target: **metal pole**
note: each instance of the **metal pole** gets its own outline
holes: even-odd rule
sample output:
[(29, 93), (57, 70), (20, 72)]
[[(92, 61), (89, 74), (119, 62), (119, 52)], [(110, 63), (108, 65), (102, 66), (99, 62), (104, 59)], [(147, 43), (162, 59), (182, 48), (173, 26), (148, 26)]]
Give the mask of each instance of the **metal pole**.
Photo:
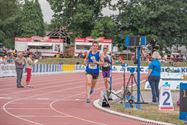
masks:
[(136, 47), (138, 48), (137, 55), (138, 55), (137, 59), (138, 57), (137, 71), (137, 101), (139, 104), (140, 100), (140, 60), (141, 56), (140, 58), (141, 52), (141, 47), (140, 46)]
[(111, 59), (110, 70), (110, 88), (109, 88), (111, 93), (112, 89), (112, 56), (111, 54), (111, 58), (110, 61)]
[(111, 48), (110, 61), (110, 89), (109, 87), (111, 93), (112, 89), (112, 55), (113, 49), (111, 44)]

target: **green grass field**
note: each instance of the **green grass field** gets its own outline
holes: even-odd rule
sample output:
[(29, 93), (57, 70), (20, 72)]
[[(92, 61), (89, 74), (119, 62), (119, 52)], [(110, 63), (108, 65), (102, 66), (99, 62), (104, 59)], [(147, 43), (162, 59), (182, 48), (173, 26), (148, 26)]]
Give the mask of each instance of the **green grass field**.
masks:
[[(178, 125), (187, 125), (184, 122), (184, 121), (179, 120), (179, 107), (177, 107), (176, 102), (176, 100), (173, 100), (174, 106), (174, 111), (160, 111), (158, 105), (159, 104), (142, 104), (142, 108), (141, 110), (131, 109), (125, 109), (123, 105), (124, 104), (114, 103), (112, 101), (111, 105), (111, 109), (115, 111), (120, 112), (122, 113), (131, 115), (152, 120), (160, 121), (168, 123), (172, 123)], [(149, 91), (144, 89), (145, 83), (146, 82), (141, 83), (141, 92), (142, 92)], [(135, 85), (133, 88), (133, 91), (136, 91), (137, 89), (137, 88)], [(176, 91), (171, 91), (177, 93), (180, 91), (174, 90)], [(185, 76), (185, 80), (187, 80), (187, 76)], [(122, 95), (121, 92), (120, 95)]]
[(176, 106), (174, 111), (159, 111), (158, 105), (148, 104), (144, 104), (143, 103), (142, 108), (141, 110), (131, 109), (125, 109), (122, 104), (113, 103), (111, 106), (111, 109), (119, 112), (131, 115), (136, 116), (143, 118), (159, 121), (165, 122), (168, 123), (172, 123), (178, 125), (185, 125), (184, 121), (182, 121), (178, 120), (179, 114), (179, 110), (178, 112), (179, 108), (177, 107)]

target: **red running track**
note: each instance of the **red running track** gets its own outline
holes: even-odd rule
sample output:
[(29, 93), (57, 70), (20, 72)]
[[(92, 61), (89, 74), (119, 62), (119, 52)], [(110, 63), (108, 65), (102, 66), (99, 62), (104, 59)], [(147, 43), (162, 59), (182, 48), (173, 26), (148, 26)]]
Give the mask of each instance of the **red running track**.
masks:
[[(51, 75), (33, 76), (32, 79), (32, 84), (35, 88), (16, 88), (15, 79), (14, 77), (4, 78), (0, 78), (0, 125), (142, 125), (148, 123), (144, 123), (125, 118), (106, 113), (95, 108), (92, 103), (88, 104), (85, 101), (85, 77), (84, 73), (68, 73), (66, 74)], [(100, 91), (104, 90), (104, 86), (102, 77), (100, 76), (97, 84), (95, 93), (91, 97), (92, 102), (100, 97)], [(123, 75), (118, 73), (119, 74), (113, 74), (113, 89), (118, 89), (122, 87), (123, 81)], [(22, 79), (25, 81), (25, 78)]]

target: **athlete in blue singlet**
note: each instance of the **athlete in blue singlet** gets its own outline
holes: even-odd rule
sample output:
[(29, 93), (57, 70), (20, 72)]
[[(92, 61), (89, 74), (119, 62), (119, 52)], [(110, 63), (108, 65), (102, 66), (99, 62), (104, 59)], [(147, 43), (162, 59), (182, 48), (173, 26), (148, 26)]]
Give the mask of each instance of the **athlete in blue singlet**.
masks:
[(91, 50), (89, 52), (84, 61), (84, 63), (86, 66), (86, 76), (87, 80), (86, 87), (86, 97), (87, 95), (86, 102), (89, 103), (90, 103), (90, 96), (93, 92), (97, 81), (97, 79), (99, 75), (99, 65), (103, 63), (104, 62), (103, 60), (103, 56), (99, 53), (98, 48), (99, 47), (98, 42), (94, 41), (92, 44)]

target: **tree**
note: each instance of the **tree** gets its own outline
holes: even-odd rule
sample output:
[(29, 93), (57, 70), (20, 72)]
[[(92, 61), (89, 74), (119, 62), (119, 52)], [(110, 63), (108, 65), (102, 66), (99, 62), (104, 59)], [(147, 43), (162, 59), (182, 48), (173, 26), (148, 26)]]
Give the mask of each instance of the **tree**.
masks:
[(112, 7), (115, 9), (119, 10), (119, 14), (115, 17), (103, 17), (101, 12), (103, 8), (110, 5), (111, 0), (48, 0), (50, 4), (52, 9), (55, 13), (52, 22), (52, 26), (55, 28), (65, 26), (68, 30), (68, 31), (73, 33), (74, 37), (80, 36), (82, 37), (92, 35), (96, 37), (101, 35), (113, 38), (114, 41), (119, 43), (121, 47), (124, 42), (125, 35), (146, 35), (149, 42), (152, 38), (156, 40), (161, 49), (165, 46), (170, 46), (176, 43), (180, 45), (187, 45), (187, 4), (186, 0), (151, 0), (118, 0), (118, 3)]
[(13, 48), (14, 38), (17, 28), (17, 23), (20, 11), (20, 6), (18, 2), (16, 1), (18, 0), (7, 0), (9, 1), (0, 0), (0, 7), (1, 5), (0, 10), (0, 42), (4, 43), (5, 46)]
[(93, 28), (91, 36), (93, 36), (98, 37), (103, 36), (107, 38), (111, 38), (114, 36), (112, 35), (116, 33), (117, 26), (114, 21), (111, 17), (100, 17), (96, 22), (94, 28)]
[(52, 21), (53, 26), (54, 24), (54, 28), (61, 27), (63, 26), (67, 28), (69, 32), (73, 32), (74, 33), (74, 37), (80, 36), (83, 37), (88, 36), (90, 35), (93, 28), (97, 19), (101, 16), (102, 16), (101, 12), (102, 8), (106, 6), (111, 0), (48, 0), (49, 4), (50, 2), (51, 7), (55, 14), (54, 13), (54, 18)]
[(43, 35), (45, 34), (45, 30), (44, 25), (43, 17), (39, 2), (37, 1), (39, 0), (28, 1), (30, 0), (25, 0), (25, 4), (23, 5), (22, 14), (21, 12), (19, 27), (17, 36), (22, 37), (30, 37), (34, 35), (44, 36)]
[(186, 27), (187, 23), (187, 2), (184, 0), (176, 0), (178, 1), (172, 0), (167, 1), (159, 0), (136, 0), (124, 1), (120, 0), (116, 6), (119, 8), (120, 12), (118, 18), (120, 22), (121, 26), (125, 30), (126, 34), (140, 35), (144, 35), (148, 36), (148, 38), (149, 42), (153, 37), (158, 41), (161, 49), (163, 46), (170, 46), (174, 44), (175, 44), (177, 40), (179, 44), (183, 45), (187, 45), (184, 41), (187, 41), (186, 37), (187, 35), (187, 31)]

